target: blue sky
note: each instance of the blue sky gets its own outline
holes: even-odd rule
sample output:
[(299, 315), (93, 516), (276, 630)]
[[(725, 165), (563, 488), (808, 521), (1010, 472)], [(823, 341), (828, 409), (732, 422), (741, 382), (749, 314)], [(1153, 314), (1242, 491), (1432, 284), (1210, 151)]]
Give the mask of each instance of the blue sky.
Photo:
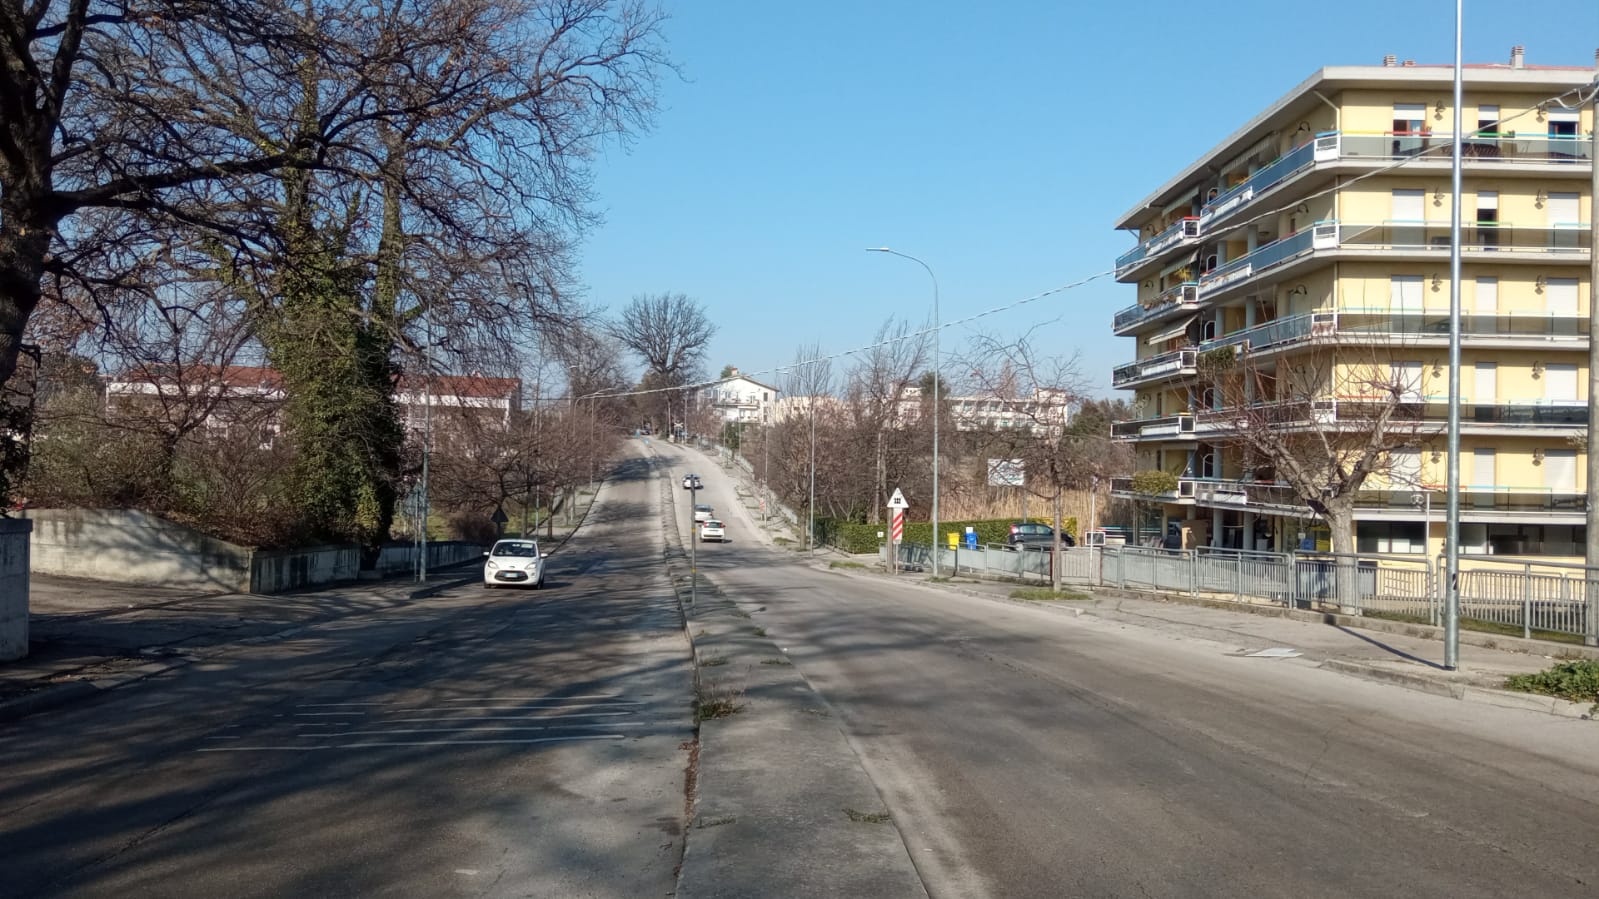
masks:
[[(890, 314), (924, 320), (931, 312), (931, 282), (915, 263), (862, 249), (886, 245), (924, 259), (938, 275), (944, 320), (1013, 302), (1105, 270), (1133, 241), (1111, 227), (1115, 217), (1323, 65), (1377, 64), (1389, 53), (1424, 64), (1452, 62), (1454, 3), (1350, 0), (1336, 4), (1133, 2), (885, 2), (681, 0), (668, 4), (667, 40), (683, 75), (663, 82), (660, 112), (652, 132), (595, 160), (595, 184), (606, 223), (589, 234), (580, 254), (587, 302), (615, 310), (639, 293), (682, 292), (700, 300), (719, 327), (707, 364), (712, 375), (729, 363), (753, 374), (789, 362), (800, 344), (818, 340), (830, 353), (862, 346)], [(1135, 302), (1134, 289), (1107, 278), (942, 334), (946, 355), (965, 343), (973, 328), (1010, 336), (1042, 324), (1034, 335), (1063, 357), (1079, 352), (1090, 393), (1110, 396), (1110, 369), (1134, 356), (1134, 343), (1109, 331), (1113, 311)], [(1469, 0), (1465, 5), (1465, 61), (1507, 62), (1512, 44), (1526, 45), (1528, 64), (1590, 65), (1599, 42), (1599, 5), (1589, 0)]]

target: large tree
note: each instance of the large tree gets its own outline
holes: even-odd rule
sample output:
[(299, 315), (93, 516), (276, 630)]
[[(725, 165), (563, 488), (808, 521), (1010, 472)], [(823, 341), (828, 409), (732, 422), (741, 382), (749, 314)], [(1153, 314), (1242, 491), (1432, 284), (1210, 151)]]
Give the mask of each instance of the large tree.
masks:
[(674, 394), (667, 388), (680, 387), (692, 381), (705, 361), (711, 339), (717, 330), (697, 301), (680, 292), (636, 296), (621, 311), (611, 328), (615, 338), (638, 357), (646, 370), (641, 386), (652, 391), (651, 415), (662, 415), (662, 424), (669, 426), (673, 419), (670, 405)]
[(552, 306), (569, 279), (571, 238), (590, 222), (587, 164), (601, 142), (645, 123), (652, 107), (660, 55), (657, 12), (625, 0), (386, 0), (350, 7), (283, 0), (156, 0), (133, 7), (111, 0), (0, 0), (0, 386), (11, 377), (28, 321), (44, 299), (59, 298), (88, 317), (131, 296), (153, 300), (173, 261), (165, 249), (204, 234), (218, 281), (276, 306), (282, 268), (296, 252), (286, 168), (319, 175), (305, 184), (321, 222), (345, 258), (341, 294), (367, 300), (346, 310), (399, 348), (458, 354), (504, 346)]

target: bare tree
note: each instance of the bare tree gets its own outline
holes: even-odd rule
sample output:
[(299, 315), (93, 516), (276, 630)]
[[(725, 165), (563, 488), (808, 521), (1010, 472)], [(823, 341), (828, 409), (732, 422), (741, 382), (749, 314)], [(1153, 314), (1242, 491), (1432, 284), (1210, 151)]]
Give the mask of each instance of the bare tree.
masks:
[(903, 443), (906, 434), (903, 405), (927, 359), (928, 345), (926, 336), (913, 329), (911, 322), (890, 317), (880, 326), (873, 339), (873, 344), (846, 375), (848, 404), (861, 437), (868, 441), (874, 462), (873, 494), (868, 504), (868, 523), (878, 523), (888, 497), (889, 457), (896, 444)]
[(1420, 475), (1419, 449), (1431, 433), (1423, 423), (1422, 373), (1396, 364), (1392, 347), (1364, 348), (1344, 341), (1330, 342), (1284, 357), (1251, 353), (1233, 345), (1202, 353), (1199, 363), (1202, 388), (1197, 418), (1203, 418), (1217, 445), (1237, 448), (1244, 480), (1282, 485), (1285, 502), (1297, 502), (1329, 526), (1334, 553), (1354, 553), (1354, 511), (1361, 492), (1373, 484), (1414, 487)]
[[(1068, 489), (1096, 489), (1099, 482), (1130, 467), (1126, 452), (1111, 443), (1108, 433), (1088, 434), (1069, 428), (1070, 411), (1084, 399), (1084, 382), (1076, 355), (1065, 357), (1046, 354), (1030, 332), (1012, 341), (982, 334), (973, 338), (967, 352), (967, 370), (980, 395), (1006, 404), (1013, 424), (975, 434), (978, 445), (1007, 459), (1020, 459), (1024, 469), (1023, 489), (1052, 503), (1054, 534), (1053, 549), (1058, 559), (1064, 533), (1061, 500)], [(1051, 566), (1053, 588), (1060, 588), (1060, 565)]]
[[(339, 254), (359, 264), (353, 285), (371, 289), (374, 302), (356, 311), (406, 347), (422, 310), (461, 347), (467, 335), (514, 335), (527, 317), (482, 314), (526, 284), (550, 300), (566, 282), (568, 237), (589, 223), (586, 165), (598, 142), (644, 124), (652, 108), (655, 72), (666, 64), (659, 52), (659, 14), (629, 0), (383, 0), (348, 9), (278, 0), (213, 3), (159, 0), (133, 6), (108, 0), (0, 0), (0, 327), (0, 386), (11, 377), (27, 324), (44, 297), (60, 297), (77, 306), (113, 306), (130, 295), (151, 300), (168, 267), (162, 248), (202, 232), (223, 283), (272, 298), (288, 247), (280, 227), (298, 189), (319, 195), (311, 208), (336, 212), (316, 227), (337, 238)], [(281, 178), (284, 170), (321, 173), (320, 179)], [(480, 350), (504, 344), (482, 338)]]
[[(791, 473), (806, 472), (805, 487), (790, 494), (804, 498), (808, 518), (813, 523), (807, 526), (807, 546), (813, 546), (817, 471), (816, 439), (819, 421), (834, 408), (834, 399), (831, 395), (833, 378), (831, 360), (826, 357), (818, 341), (797, 348), (793, 362), (784, 370), (780, 389), (786, 396), (791, 408), (803, 407), (803, 419), (796, 423), (805, 429), (802, 436), (799, 427), (785, 427), (786, 467)], [(799, 453), (794, 451), (804, 446), (804, 464), (799, 464)]]
[[(678, 387), (691, 381), (704, 362), (716, 327), (707, 317), (698, 302), (682, 293), (635, 296), (621, 312), (611, 328), (615, 338), (639, 357), (646, 370), (645, 383), (651, 389)], [(668, 406), (670, 393), (658, 394), (659, 410), (668, 424), (673, 420)]]

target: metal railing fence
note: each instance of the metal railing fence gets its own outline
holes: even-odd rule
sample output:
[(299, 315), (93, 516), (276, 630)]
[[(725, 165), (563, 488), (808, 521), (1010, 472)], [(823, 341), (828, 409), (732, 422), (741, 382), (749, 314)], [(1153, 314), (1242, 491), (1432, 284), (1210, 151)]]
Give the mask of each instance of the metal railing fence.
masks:
[[(1329, 610), (1437, 625), (1443, 622), (1443, 560), (1396, 554), (1277, 553), (1205, 547), (1193, 551), (1131, 545), (1065, 548), (1056, 556), (1046, 547), (986, 546), (938, 549), (941, 570), (958, 574), (1047, 584), (1056, 565), (1065, 584), (1175, 593), (1226, 600), (1276, 603), (1292, 608)], [(1523, 637), (1580, 637), (1591, 646), (1599, 642), (1599, 569), (1586, 569), (1583, 565), (1487, 557), (1467, 557), (1460, 578), (1461, 618), (1519, 630)], [(901, 543), (896, 554), (900, 567), (914, 571), (931, 571), (932, 548), (925, 544)]]

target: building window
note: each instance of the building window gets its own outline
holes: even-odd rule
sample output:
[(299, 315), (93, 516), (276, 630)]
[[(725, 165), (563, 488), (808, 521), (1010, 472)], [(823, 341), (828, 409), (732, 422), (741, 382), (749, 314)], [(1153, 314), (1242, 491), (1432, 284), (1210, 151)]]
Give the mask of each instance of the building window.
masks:
[(1369, 553), (1424, 554), (1426, 550), (1425, 524), (1421, 522), (1358, 522), (1356, 526), (1356, 543), (1358, 552)]
[(1412, 156), (1421, 152), (1425, 147), (1425, 130), (1426, 105), (1421, 103), (1394, 104), (1392, 127), (1392, 137), (1391, 155), (1397, 157)]

